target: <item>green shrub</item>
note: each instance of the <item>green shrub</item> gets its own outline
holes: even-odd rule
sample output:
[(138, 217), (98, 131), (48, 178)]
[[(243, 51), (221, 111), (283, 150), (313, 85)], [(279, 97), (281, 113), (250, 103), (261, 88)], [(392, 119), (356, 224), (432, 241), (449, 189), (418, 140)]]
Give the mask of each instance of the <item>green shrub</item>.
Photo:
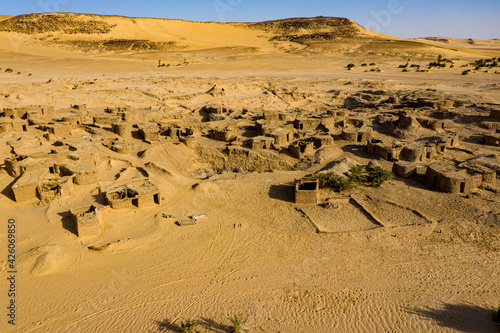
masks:
[(353, 181), (366, 181), (366, 175), (367, 177), (366, 171), (364, 166), (352, 166), (350, 170), (350, 180)]
[(391, 172), (385, 170), (380, 167), (373, 168), (375, 169), (369, 171), (368, 176), (371, 182), (371, 185), (375, 187), (379, 187), (386, 181), (391, 178), (394, 178), (394, 174)]
[(193, 333), (197, 332), (196, 329), (200, 324), (200, 323), (194, 320), (186, 320), (184, 323), (184, 320), (181, 324), (182, 333)]
[(471, 70), (464, 70), (462, 73), (462, 75), (468, 75), (470, 71)]
[(367, 63), (362, 63), (361, 65), (362, 67), (366, 67), (367, 65)]
[(233, 317), (228, 317), (228, 318), (233, 326), (233, 331), (234, 333), (238, 333), (242, 332), (246, 323), (248, 319), (249, 318), (243, 318), (235, 314), (234, 313)]
[(376, 66), (376, 63), (373, 63), (373, 62), (368, 65), (370, 66)]
[(348, 70), (350, 70), (355, 67), (355, 64), (351, 63), (346, 66)]
[(340, 192), (354, 188), (355, 186), (352, 180), (348, 180), (332, 172), (326, 173), (320, 173), (313, 176), (318, 180), (320, 187), (330, 187), (336, 191)]
[(11, 73), (14, 71), (10, 68), (8, 68), (4, 71), (7, 73)]

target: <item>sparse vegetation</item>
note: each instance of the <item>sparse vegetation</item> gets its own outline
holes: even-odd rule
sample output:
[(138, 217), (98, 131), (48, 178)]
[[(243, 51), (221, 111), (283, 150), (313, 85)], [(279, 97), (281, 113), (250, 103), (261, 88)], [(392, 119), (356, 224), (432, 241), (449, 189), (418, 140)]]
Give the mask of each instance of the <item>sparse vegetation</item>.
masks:
[(181, 323), (181, 327), (182, 333), (193, 333), (197, 332), (196, 329), (200, 324), (198, 321), (194, 320), (186, 320)]
[(352, 166), (350, 170), (350, 180), (353, 181), (366, 181), (367, 173), (366, 175), (366, 170), (364, 166)]
[(185, 66), (189, 65), (189, 63), (185, 58), (184, 61), (175, 65), (167, 64), (161, 62), (161, 60), (158, 60), (158, 64), (157, 67), (159, 68), (164, 67), (168, 68), (172, 66), (177, 66), (177, 67), (181, 66)]
[(475, 70), (480, 70), (484, 67), (489, 68), (499, 67), (498, 60), (497, 58), (491, 58), (489, 59), (479, 59), (469, 64), (475, 66)]
[(429, 63), (429, 69), (433, 67), (440, 68), (445, 68), (447, 64), (450, 64), (450, 68), (453, 68), (454, 66), (454, 61), (453, 59), (449, 59), (443, 58), (443, 56), (442, 55), (438, 55), (437, 60), (438, 61)]
[(233, 332), (235, 333), (239, 333), (243, 332), (244, 326), (246, 323), (248, 319), (249, 318), (243, 318), (239, 316), (236, 314), (234, 314), (233, 317), (228, 317), (229, 321), (230, 320), (233, 327)]
[(355, 185), (352, 180), (349, 180), (332, 172), (326, 173), (320, 173), (313, 176), (318, 179), (320, 187), (330, 187), (336, 191), (340, 192), (351, 189), (355, 187)]
[(394, 178), (394, 174), (391, 172), (385, 170), (380, 167), (377, 167), (372, 170), (369, 171), (368, 176), (369, 180), (371, 181), (371, 185), (375, 187), (379, 187), (386, 181), (391, 178)]
[(397, 68), (402, 68), (406, 69), (409, 65), (410, 59), (408, 59), (406, 64), (402, 65), (398, 65), (400, 66)]

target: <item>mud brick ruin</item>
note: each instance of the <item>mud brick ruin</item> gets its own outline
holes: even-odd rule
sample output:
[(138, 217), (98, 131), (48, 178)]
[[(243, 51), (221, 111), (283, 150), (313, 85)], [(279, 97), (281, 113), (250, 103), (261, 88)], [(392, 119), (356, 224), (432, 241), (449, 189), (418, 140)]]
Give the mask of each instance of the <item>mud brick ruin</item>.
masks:
[[(431, 189), (448, 193), (467, 194), (480, 187), (493, 188), (500, 166), (494, 157), (464, 158), (463, 139), (452, 120), (443, 118), (443, 113), (452, 118), (451, 102), (437, 99), (408, 100), (394, 95), (376, 108), (365, 101), (381, 98), (376, 91), (364, 90), (362, 100), (357, 92), (346, 99), (346, 104), (320, 112), (299, 109), (287, 110), (260, 110), (234, 109), (224, 104), (207, 104), (185, 115), (157, 111), (149, 120), (140, 114), (151, 112), (152, 108), (143, 110), (121, 107), (90, 109), (83, 105), (72, 105), (69, 109), (56, 110), (51, 107), (36, 106), (23, 108), (5, 108), (0, 123), (0, 132), (13, 137), (7, 143), (11, 148), (11, 154), (4, 159), (5, 170), (15, 180), (12, 186), (13, 198), (20, 203), (36, 199), (46, 202), (70, 196), (74, 186), (101, 188), (100, 183), (105, 180), (103, 170), (112, 163), (135, 164), (134, 156), (140, 157), (150, 147), (162, 147), (166, 144), (182, 145), (196, 154), (201, 162), (213, 164), (214, 170), (237, 170), (241, 172), (283, 170), (299, 170), (315, 164), (320, 153), (354, 147), (372, 158), (392, 163), (392, 170), (398, 177), (420, 179)], [(112, 209), (139, 209), (161, 205), (159, 188), (151, 181), (146, 170), (166, 176), (171, 173), (157, 163), (149, 162), (142, 166), (133, 166), (139, 176), (118, 186), (108, 186), (104, 194), (106, 202)], [(318, 203), (318, 180), (306, 178), (296, 183), (294, 192), (296, 203)], [(483, 120), (493, 129), (500, 118), (500, 111), (494, 106), (486, 106), (488, 114), (476, 119)], [(484, 147), (500, 146), (499, 129), (493, 133), (489, 130), (482, 133)]]
[(317, 179), (313, 178), (304, 178), (295, 182), (295, 203), (302, 204), (317, 204), (319, 199), (319, 184)]
[(100, 225), (98, 209), (95, 205), (85, 207), (77, 208), (70, 210), (70, 214), (71, 218), (74, 223), (76, 231), (80, 237), (94, 236), (98, 236), (100, 233)]
[(125, 185), (109, 190), (105, 194), (106, 200), (112, 209), (128, 209), (148, 207), (155, 204), (160, 205), (160, 194), (158, 188), (153, 184), (148, 181), (143, 181)]

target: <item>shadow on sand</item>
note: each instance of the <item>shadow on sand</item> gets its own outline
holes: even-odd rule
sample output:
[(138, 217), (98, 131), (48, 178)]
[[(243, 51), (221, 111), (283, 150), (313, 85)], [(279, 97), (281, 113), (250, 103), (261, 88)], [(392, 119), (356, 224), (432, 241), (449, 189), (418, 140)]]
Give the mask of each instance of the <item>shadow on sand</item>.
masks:
[(269, 195), (271, 198), (287, 202), (294, 202), (294, 185), (292, 184), (281, 184), (279, 185), (271, 185), (269, 192)]
[(491, 310), (477, 306), (464, 304), (455, 304), (443, 303), (440, 307), (436, 308), (407, 309), (408, 313), (414, 314), (437, 323), (440, 327), (453, 329), (460, 332), (474, 333), (495, 332), (500, 328), (493, 322), (492, 317)]
[(77, 236), (78, 236), (78, 233), (75, 224), (72, 219), (70, 213), (70, 211), (65, 211), (67, 212), (62, 212), (57, 214), (61, 217), (61, 221), (63, 228)]

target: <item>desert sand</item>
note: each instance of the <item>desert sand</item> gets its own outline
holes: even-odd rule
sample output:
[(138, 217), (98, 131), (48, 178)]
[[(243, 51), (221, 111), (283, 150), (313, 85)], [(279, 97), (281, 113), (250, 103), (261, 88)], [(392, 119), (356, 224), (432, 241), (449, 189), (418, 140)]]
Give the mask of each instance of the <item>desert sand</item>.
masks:
[[(349, 20), (332, 18), (297, 19), (258, 23), (210, 23), (73, 14), (46, 14), (0, 18), (0, 111), (0, 150), (3, 163), (0, 173), (1, 249), (2, 278), (10, 271), (7, 253), (8, 218), (16, 220), (16, 326), (0, 321), (1, 332), (175, 332), (186, 319), (200, 320), (200, 332), (230, 332), (228, 317), (237, 314), (248, 319), (246, 326), (250, 332), (494, 332), (498, 330), (489, 312), (500, 305), (500, 184), (497, 177), (500, 171), (500, 93), (500, 67), (476, 67), (475, 60), (500, 57), (499, 40), (471, 41), (448, 38), (405, 40), (372, 32)], [(325, 170), (338, 170), (355, 165), (367, 166), (371, 160), (389, 172), (400, 162), (412, 163), (414, 172), (408, 179), (398, 173), (378, 188), (364, 182), (341, 193), (321, 187), (315, 203), (296, 203), (295, 181)], [(151, 204), (130, 203), (118, 210), (105, 197), (121, 186), (148, 182), (160, 193)], [(428, 170), (433, 163), (450, 165), (474, 180), (455, 191), (428, 181)], [(99, 211), (98, 235), (84, 236), (70, 216), (71, 209), (93, 206)], [(42, 175), (31, 197), (21, 199), (19, 188), (28, 176)], [(400, 148), (424, 144), (428, 152), (416, 160), (404, 156)], [(440, 56), (451, 60), (442, 68), (427, 68)], [(294, 143), (309, 144), (307, 152), (293, 154)], [(199, 214), (208, 214), (189, 226), (178, 226)], [(379, 140), (393, 145), (380, 153), (375, 146)], [(10, 301), (2, 290), (2, 308)], [(356, 134), (367, 129), (368, 140)]]

